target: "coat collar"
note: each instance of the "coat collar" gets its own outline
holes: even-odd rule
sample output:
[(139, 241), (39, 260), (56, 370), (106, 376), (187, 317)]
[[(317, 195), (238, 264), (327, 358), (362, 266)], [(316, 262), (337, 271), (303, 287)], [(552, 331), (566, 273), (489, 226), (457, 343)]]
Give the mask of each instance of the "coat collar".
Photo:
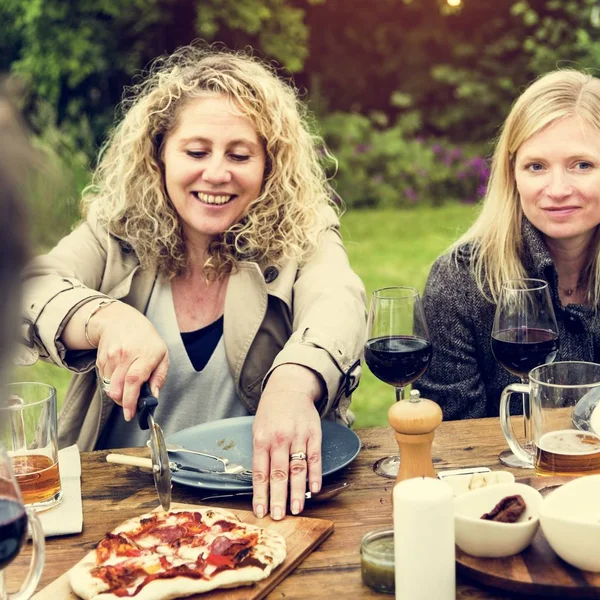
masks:
[(532, 277), (544, 279), (548, 281), (553, 287), (557, 286), (558, 278), (556, 270), (551, 256), (541, 233), (527, 218), (523, 216), (521, 228), (522, 244), (521, 259), (527, 273)]

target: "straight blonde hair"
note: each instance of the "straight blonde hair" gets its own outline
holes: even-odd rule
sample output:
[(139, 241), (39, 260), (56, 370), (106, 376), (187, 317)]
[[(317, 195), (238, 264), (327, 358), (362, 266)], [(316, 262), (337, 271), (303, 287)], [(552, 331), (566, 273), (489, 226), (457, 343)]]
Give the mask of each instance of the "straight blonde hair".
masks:
[[(493, 155), (490, 178), (479, 216), (467, 232), (456, 241), (449, 250), (455, 254), (461, 245), (469, 244), (472, 248), (471, 268), (478, 287), (484, 296), (496, 304), (503, 282), (508, 280), (527, 276), (521, 259), (523, 248), (521, 229), (523, 215), (514, 173), (516, 153), (523, 143), (537, 133), (562, 119), (573, 117), (579, 117), (600, 135), (600, 80), (587, 73), (574, 70), (557, 70), (543, 76), (530, 85), (514, 104), (503, 126)], [(596, 232), (583, 278), (589, 303), (596, 307), (600, 299), (600, 235)]]

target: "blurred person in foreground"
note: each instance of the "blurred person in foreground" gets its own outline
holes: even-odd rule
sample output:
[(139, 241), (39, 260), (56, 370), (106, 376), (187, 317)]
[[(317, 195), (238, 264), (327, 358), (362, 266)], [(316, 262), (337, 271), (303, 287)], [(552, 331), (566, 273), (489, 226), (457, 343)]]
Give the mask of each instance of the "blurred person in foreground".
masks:
[(424, 294), (424, 306), (434, 351), (430, 367), (419, 383), (422, 394), (440, 403), (446, 419), (498, 416), (500, 395), (504, 386), (516, 381), (493, 357), (490, 342), (495, 310), (502, 283), (511, 279), (528, 277), (547, 280), (559, 328), (560, 348), (556, 360), (575, 360), (600, 362), (600, 321), (597, 315), (600, 291), (600, 79), (576, 70), (558, 70), (539, 78), (518, 98), (503, 126), (493, 157), (491, 176), (480, 214), (469, 230), (431, 268)]
[(26, 271), (25, 315), (33, 326), (33, 355), (75, 371), (59, 419), (59, 443), (63, 446), (76, 442), (81, 450), (142, 446), (148, 437), (133, 419), (141, 386), (146, 380), (160, 401), (154, 417), (167, 435), (197, 424), (225, 418), (256, 414), (253, 426), (253, 508), (258, 517), (284, 518), (289, 485), (291, 513), (302, 512), (307, 479), (312, 492), (321, 489), (321, 416), (347, 423), (349, 396), (359, 380), (358, 363), (365, 334), (365, 300), (363, 284), (350, 267), (338, 230), (339, 222), (331, 202), (332, 194), (317, 156), (318, 141), (309, 132), (304, 113), (293, 88), (281, 81), (269, 67), (246, 55), (189, 46), (157, 61), (124, 103), (124, 114), (102, 151), (92, 184), (84, 193), (85, 221), (46, 255), (37, 258)]
[[(0, 237), (0, 321), (0, 390), (8, 381), (10, 356), (19, 334), (19, 303), (21, 295), (21, 272), (28, 256), (28, 249), (25, 213), (27, 180), (35, 165), (35, 156), (16, 112), (5, 97), (0, 92), (0, 229), (3, 233)], [(0, 401), (5, 401), (4, 393), (1, 394)]]

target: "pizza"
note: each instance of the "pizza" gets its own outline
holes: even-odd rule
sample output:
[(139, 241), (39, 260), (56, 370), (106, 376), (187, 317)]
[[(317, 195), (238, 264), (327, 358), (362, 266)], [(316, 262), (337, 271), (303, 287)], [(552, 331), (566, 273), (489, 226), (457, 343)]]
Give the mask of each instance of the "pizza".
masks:
[(286, 557), (285, 539), (279, 534), (260, 527), (244, 523), (232, 512), (219, 509), (199, 509), (150, 513), (128, 520), (106, 535), (91, 552), (67, 573), (73, 592), (85, 600), (113, 600), (130, 597), (140, 600), (165, 600), (197, 594), (215, 589), (248, 585), (266, 578)]

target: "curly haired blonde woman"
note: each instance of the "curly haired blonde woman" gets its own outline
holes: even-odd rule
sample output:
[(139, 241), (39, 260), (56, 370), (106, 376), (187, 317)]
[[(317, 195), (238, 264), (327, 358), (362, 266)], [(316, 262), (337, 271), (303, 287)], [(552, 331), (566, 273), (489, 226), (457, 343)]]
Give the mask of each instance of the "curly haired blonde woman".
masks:
[(559, 329), (560, 347), (556, 360), (577, 360), (600, 362), (600, 321), (597, 317), (600, 292), (600, 80), (588, 74), (572, 70), (558, 70), (539, 78), (517, 100), (504, 124), (494, 155), (490, 180), (480, 215), (470, 229), (433, 265), (424, 294), (424, 306), (431, 329), (434, 356), (428, 372), (419, 382), (423, 393), (441, 403), (446, 419), (498, 416), (500, 392), (509, 383), (518, 380), (503, 369), (491, 354), (490, 340), (496, 304), (503, 281), (527, 276), (548, 281)]
[[(268, 512), (277, 520), (285, 516), (289, 486), (291, 512), (302, 512), (307, 478), (311, 491), (321, 488), (321, 416), (345, 422), (350, 394), (358, 379), (357, 363), (364, 338), (365, 302), (363, 285), (351, 269), (341, 241), (329, 191), (303, 111), (292, 88), (278, 79), (272, 70), (250, 56), (189, 46), (158, 62), (124, 102), (124, 115), (102, 152), (92, 186), (83, 194), (87, 220), (47, 255), (37, 258), (27, 271), (26, 317), (33, 325), (33, 354), (75, 371), (59, 421), (60, 444), (75, 443), (85, 449), (143, 445), (146, 438), (132, 419), (143, 381), (161, 398), (155, 417), (167, 435), (201, 422), (256, 413), (253, 428), (253, 508), (260, 518)], [(290, 459), (297, 452), (307, 459)]]

